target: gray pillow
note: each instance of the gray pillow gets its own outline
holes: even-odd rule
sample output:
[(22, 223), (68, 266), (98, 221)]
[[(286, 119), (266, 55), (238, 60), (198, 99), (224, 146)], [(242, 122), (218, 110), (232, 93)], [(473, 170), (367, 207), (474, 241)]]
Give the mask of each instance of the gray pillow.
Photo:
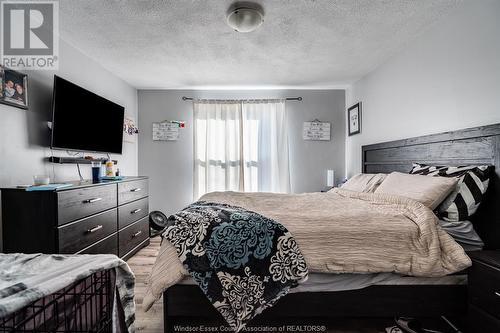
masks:
[(453, 237), (455, 241), (461, 245), (466, 251), (472, 251), (481, 250), (484, 246), (483, 242), (473, 227), (472, 223), (470, 221), (448, 222), (450, 221), (439, 220), (439, 224), (443, 230)]

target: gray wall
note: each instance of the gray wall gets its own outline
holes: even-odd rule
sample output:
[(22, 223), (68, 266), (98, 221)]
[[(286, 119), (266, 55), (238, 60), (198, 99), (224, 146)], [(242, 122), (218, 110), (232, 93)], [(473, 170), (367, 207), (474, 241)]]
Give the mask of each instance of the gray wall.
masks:
[[(0, 186), (10, 186), (18, 184), (31, 184), (33, 174), (46, 174), (58, 182), (78, 179), (76, 165), (55, 165), (43, 162), (44, 157), (50, 156), (49, 141), (49, 131), (46, 124), (51, 118), (51, 107), (53, 75), (57, 74), (124, 106), (127, 114), (137, 118), (137, 90), (103, 68), (97, 63), (63, 41), (60, 41), (60, 71), (32, 71), (26, 72), (29, 76), (29, 110), (25, 110), (0, 104)], [(136, 175), (138, 170), (137, 161), (137, 142), (135, 143), (124, 143), (122, 155), (113, 155), (119, 162), (119, 167), (124, 175)], [(90, 166), (82, 166), (83, 176), (88, 180), (91, 176)], [(75, 115), (75, 121), (87, 121), (86, 114)], [(66, 152), (55, 151), (54, 155), (66, 155)]]
[(346, 169), (349, 177), (361, 170), (361, 145), (387, 141), (500, 122), (500, 19), (500, 1), (489, 0), (465, 1), (453, 13), (432, 26), (419, 38), (385, 64), (357, 82), (347, 92), (347, 107), (359, 101), (363, 102), (362, 123), (362, 133), (348, 138), (346, 144)]
[[(288, 115), (291, 179), (292, 191), (296, 193), (318, 191), (326, 186), (326, 169), (335, 169), (337, 181), (344, 177), (345, 133), (345, 94), (343, 90), (271, 90), (241, 91), (194, 91), (172, 90), (140, 90), (138, 94), (139, 110), (139, 173), (150, 176), (150, 204), (152, 210), (160, 210), (169, 215), (193, 201), (193, 116), (192, 103), (182, 101), (181, 96), (187, 96), (198, 98), (270, 98), (303, 96), (303, 102), (290, 101), (285, 105)], [(181, 130), (180, 139), (175, 142), (152, 142), (152, 123), (163, 120), (186, 120), (186, 128)], [(316, 119), (332, 122), (332, 140), (327, 142), (302, 141), (302, 122)]]

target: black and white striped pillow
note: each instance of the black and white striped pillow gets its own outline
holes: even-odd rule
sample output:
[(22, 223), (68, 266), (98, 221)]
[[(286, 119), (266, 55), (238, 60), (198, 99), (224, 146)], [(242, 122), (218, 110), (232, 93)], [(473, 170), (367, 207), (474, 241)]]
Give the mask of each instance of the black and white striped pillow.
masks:
[(447, 167), (441, 166), (431, 166), (424, 164), (414, 163), (413, 166), (412, 171), (411, 169), (410, 174), (414, 174), (425, 175), (434, 176), (438, 174), (439, 170), (440, 170)]
[(477, 210), (489, 185), (491, 167), (487, 165), (477, 166), (445, 167), (447, 166), (430, 166), (423, 164), (414, 164), (410, 173), (432, 176), (451, 177), (459, 178), (456, 188), (440, 205), (437, 210), (440, 218), (446, 221), (451, 222), (464, 221), (469, 219)]

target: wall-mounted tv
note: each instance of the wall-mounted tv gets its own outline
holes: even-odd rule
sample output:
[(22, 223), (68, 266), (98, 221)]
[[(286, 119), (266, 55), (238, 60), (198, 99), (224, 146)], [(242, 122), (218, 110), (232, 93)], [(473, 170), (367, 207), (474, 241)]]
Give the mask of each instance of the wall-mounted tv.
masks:
[(53, 109), (51, 148), (78, 151), (85, 151), (122, 154), (122, 149), (124, 114), (124, 107), (117, 104), (60, 77), (54, 75)]

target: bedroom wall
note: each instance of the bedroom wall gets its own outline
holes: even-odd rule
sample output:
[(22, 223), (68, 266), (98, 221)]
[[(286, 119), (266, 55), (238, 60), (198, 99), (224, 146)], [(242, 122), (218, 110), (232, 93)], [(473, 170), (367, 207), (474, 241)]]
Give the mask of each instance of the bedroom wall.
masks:
[[(44, 157), (50, 156), (49, 141), (50, 136), (46, 122), (51, 119), (51, 108), (53, 75), (57, 74), (125, 107), (125, 113), (137, 119), (137, 90), (106, 70), (95, 61), (61, 40), (59, 57), (60, 61), (59, 71), (27, 71), (29, 78), (29, 110), (25, 110), (0, 104), (0, 166), (0, 186), (12, 186), (18, 184), (31, 184), (33, 175), (38, 174), (47, 174), (56, 182), (78, 179), (76, 165), (56, 165), (43, 162)], [(124, 175), (137, 175), (138, 166), (137, 161), (137, 143), (123, 143), (123, 155), (111, 155), (118, 160), (118, 166)], [(91, 178), (90, 166), (81, 166), (82, 174), (87, 179)], [(75, 121), (93, 121), (87, 118), (85, 114), (75, 115)], [(65, 151), (54, 151), (54, 155), (66, 155)]]
[(347, 92), (347, 108), (360, 100), (362, 104), (362, 133), (346, 139), (346, 175), (351, 176), (361, 170), (361, 146), (363, 145), (495, 123), (500, 122), (500, 21), (497, 16), (500, 11), (500, 1), (482, 0), (464, 2), (452, 13), (427, 29), (417, 40), (411, 41), (403, 51), (357, 82)]
[[(43, 161), (44, 157), (50, 156), (50, 133), (46, 123), (51, 120), (51, 109), (53, 78), (54, 73), (117, 103), (125, 107), (125, 113), (137, 119), (137, 90), (106, 70), (96, 62), (61, 40), (60, 45), (60, 64), (59, 71), (27, 71), (29, 78), (29, 110), (25, 110), (0, 104), (0, 158), (0, 186), (7, 186), (32, 183), (32, 176), (36, 174), (48, 174), (57, 181), (74, 180), (78, 179), (76, 165), (54, 165)], [(124, 142), (122, 155), (113, 155), (119, 162), (118, 166), (124, 175), (136, 175), (138, 170), (137, 157), (137, 143)], [(83, 176), (87, 179), (91, 178), (90, 166), (82, 166)], [(85, 114), (75, 115), (75, 121), (95, 121), (87, 118)], [(54, 155), (68, 156), (65, 151), (54, 151)]]
[[(162, 210), (166, 214), (171, 214), (193, 201), (193, 116), (192, 103), (182, 101), (181, 96), (187, 96), (198, 98), (273, 98), (303, 96), (303, 102), (291, 101), (287, 102), (286, 107), (288, 115), (291, 179), (292, 191), (296, 193), (318, 191), (326, 186), (326, 169), (335, 169), (338, 180), (344, 176), (345, 122), (345, 94), (343, 90), (267, 90), (245, 91), (196, 91), (174, 90), (140, 90), (138, 94), (139, 108), (139, 173), (150, 176), (150, 210)], [(163, 120), (186, 120), (186, 128), (181, 130), (180, 139), (175, 142), (152, 142), (152, 123)], [(327, 142), (302, 141), (302, 122), (316, 119), (332, 122), (332, 140)]]

